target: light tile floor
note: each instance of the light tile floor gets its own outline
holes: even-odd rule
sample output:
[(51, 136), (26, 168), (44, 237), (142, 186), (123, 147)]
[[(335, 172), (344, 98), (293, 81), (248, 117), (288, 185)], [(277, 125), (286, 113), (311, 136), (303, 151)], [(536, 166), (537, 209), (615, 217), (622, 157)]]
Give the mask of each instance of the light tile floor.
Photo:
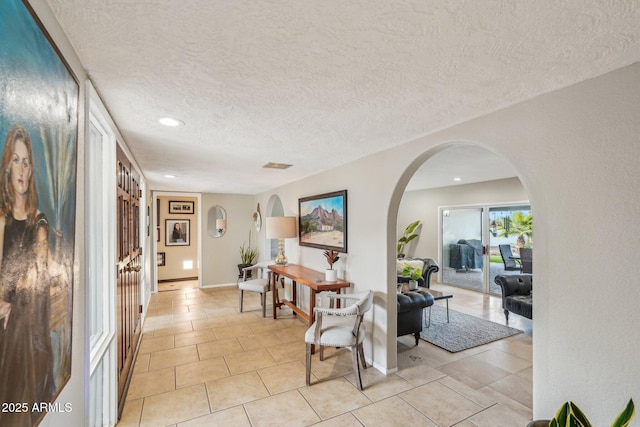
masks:
[[(233, 287), (206, 289), (182, 289), (157, 293), (152, 296), (143, 331), (143, 335), (123, 413), (117, 427), (160, 426), (192, 427), (199, 426), (393, 426), (524, 427), (532, 417), (532, 325), (530, 320), (512, 314), (510, 326), (522, 329), (525, 333), (459, 353), (450, 353), (421, 340), (415, 347), (413, 336), (398, 337), (398, 372), (386, 376), (374, 368), (363, 370), (363, 392), (356, 389), (349, 350), (326, 349), (323, 363), (315, 355), (312, 365), (312, 386), (305, 386), (305, 347), (303, 338), (307, 326), (285, 309), (280, 310), (279, 319), (262, 318), (257, 294), (245, 293), (245, 313), (238, 313), (238, 290)], [(450, 308), (505, 324), (500, 299), (465, 290), (434, 284), (435, 289), (453, 292)]]

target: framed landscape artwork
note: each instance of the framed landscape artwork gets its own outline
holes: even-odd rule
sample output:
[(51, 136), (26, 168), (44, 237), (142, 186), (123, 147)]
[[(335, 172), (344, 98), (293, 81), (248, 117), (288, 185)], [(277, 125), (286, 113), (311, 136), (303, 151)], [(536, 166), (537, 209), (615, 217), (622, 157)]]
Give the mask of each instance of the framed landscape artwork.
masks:
[(190, 220), (182, 219), (177, 220), (165, 220), (166, 229), (165, 230), (165, 246), (186, 246), (190, 245)]
[(340, 191), (307, 197), (299, 199), (299, 245), (343, 252), (347, 253), (347, 190)]
[(0, 4), (0, 137), (3, 151), (0, 203), (4, 207), (0, 220), (0, 236), (3, 240), (0, 274), (0, 400), (5, 405), (0, 412), (0, 426), (34, 426), (40, 423), (48, 408), (66, 385), (71, 375), (76, 192), (76, 181), (79, 87), (75, 77), (26, 1), (2, 0)]

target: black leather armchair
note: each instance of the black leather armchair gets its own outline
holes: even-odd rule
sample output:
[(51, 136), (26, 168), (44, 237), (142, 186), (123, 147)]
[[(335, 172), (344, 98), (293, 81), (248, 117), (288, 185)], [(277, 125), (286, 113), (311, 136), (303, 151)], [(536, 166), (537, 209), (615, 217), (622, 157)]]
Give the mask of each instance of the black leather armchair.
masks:
[(423, 309), (434, 304), (434, 298), (427, 290), (419, 289), (414, 291), (410, 291), (405, 293), (397, 293), (397, 337), (410, 334), (415, 336), (416, 345), (418, 346), (420, 334), (423, 328)]
[(398, 264), (397, 281), (398, 284), (403, 283), (408, 283), (411, 278), (402, 276), (400, 272), (405, 262), (411, 261), (412, 266), (415, 261), (420, 261), (423, 263), (421, 268), (422, 270), (422, 277), (417, 281), (419, 287), (423, 287), (430, 288), (432, 274), (439, 271), (439, 267), (435, 260), (428, 258), (399, 258), (397, 261)]
[(509, 318), (508, 316), (510, 312), (532, 319), (532, 284), (533, 276), (528, 274), (517, 274), (515, 275), (497, 275), (494, 281), (502, 288), (502, 305), (507, 323)]

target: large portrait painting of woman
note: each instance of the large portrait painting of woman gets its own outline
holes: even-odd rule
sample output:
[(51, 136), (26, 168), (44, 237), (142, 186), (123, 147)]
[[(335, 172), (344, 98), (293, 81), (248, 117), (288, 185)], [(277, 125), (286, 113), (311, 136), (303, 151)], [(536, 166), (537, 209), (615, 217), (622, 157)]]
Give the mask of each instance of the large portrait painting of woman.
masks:
[(0, 426), (33, 426), (38, 425), (69, 379), (71, 370), (72, 303), (75, 229), (76, 171), (79, 85), (29, 6), (18, 0), (3, 0), (0, 4), (0, 142), (2, 150), (0, 184), (0, 405)]

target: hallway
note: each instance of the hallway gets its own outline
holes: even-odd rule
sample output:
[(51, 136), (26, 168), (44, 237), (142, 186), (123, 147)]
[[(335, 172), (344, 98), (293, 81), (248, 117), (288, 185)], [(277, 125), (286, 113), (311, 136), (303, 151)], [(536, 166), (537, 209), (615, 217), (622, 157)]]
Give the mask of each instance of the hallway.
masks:
[[(221, 425), (246, 426), (339, 426), (410, 426), (509, 427), (526, 425), (532, 416), (532, 325), (530, 320), (512, 314), (510, 326), (525, 330), (523, 334), (458, 353), (450, 353), (421, 340), (416, 348), (412, 335), (398, 338), (398, 372), (386, 376), (372, 367), (363, 371), (363, 392), (358, 391), (354, 384), (350, 353), (344, 349), (326, 349), (323, 363), (315, 355), (312, 365), (312, 386), (305, 386), (305, 346), (303, 337), (307, 327), (287, 310), (281, 309), (278, 320), (262, 318), (258, 297), (252, 293), (245, 294), (245, 313), (238, 313), (238, 290), (234, 287), (203, 289), (181, 289), (153, 294), (143, 330), (143, 336), (123, 415), (117, 427), (142, 426), (174, 426), (185, 427)], [(434, 283), (434, 289), (451, 291), (455, 296), (450, 301), (451, 309), (505, 323), (499, 298)]]

